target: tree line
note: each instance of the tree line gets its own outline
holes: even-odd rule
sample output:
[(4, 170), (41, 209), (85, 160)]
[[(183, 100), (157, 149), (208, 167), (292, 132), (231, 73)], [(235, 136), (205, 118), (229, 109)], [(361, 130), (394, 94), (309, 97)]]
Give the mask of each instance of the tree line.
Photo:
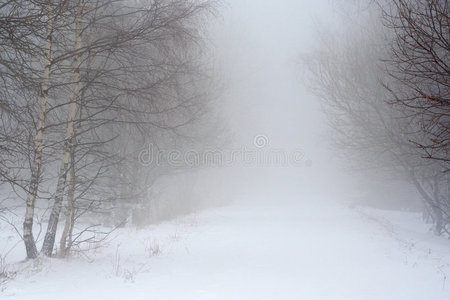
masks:
[[(47, 257), (53, 255), (58, 248), (58, 254), (65, 256), (76, 245), (93, 237), (81, 237), (93, 228), (74, 229), (78, 220), (87, 214), (102, 211), (117, 216), (116, 208), (126, 202), (129, 208), (148, 200), (148, 189), (157, 178), (174, 171), (169, 164), (160, 163), (149, 168), (137, 160), (140, 151), (150, 143), (159, 147), (184, 147), (201, 143), (212, 126), (209, 105), (214, 97), (213, 81), (207, 67), (207, 52), (205, 48), (205, 21), (215, 14), (216, 3), (206, 0), (4, 0), (0, 5), (0, 185), (9, 185), (25, 205), (23, 228), (19, 230), (29, 259), (39, 256), (35, 234), (36, 206), (39, 200), (48, 206), (48, 221), (40, 252)], [(58, 228), (61, 234), (59, 246), (55, 247)], [(204, 129), (205, 124), (210, 124), (208, 130)]]
[(318, 48), (303, 57), (304, 65), (308, 71), (308, 86), (322, 101), (323, 110), (327, 115), (332, 131), (331, 141), (354, 167), (376, 173), (386, 178), (404, 179), (410, 182), (420, 195), (423, 203), (424, 218), (432, 223), (435, 235), (450, 234), (450, 70), (450, 4), (444, 0), (428, 0), (356, 1), (349, 3), (336, 2), (339, 13), (343, 17), (342, 30), (337, 29), (332, 32), (321, 32)]

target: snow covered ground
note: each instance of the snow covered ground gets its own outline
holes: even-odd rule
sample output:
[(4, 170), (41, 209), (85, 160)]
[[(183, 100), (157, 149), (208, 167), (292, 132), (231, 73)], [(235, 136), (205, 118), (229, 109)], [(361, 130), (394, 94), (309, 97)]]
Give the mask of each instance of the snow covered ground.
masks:
[[(7, 256), (9, 273), (20, 270), (13, 278), (2, 283), (0, 299), (309, 299), (358, 299), (432, 300), (450, 299), (450, 281), (445, 279), (450, 272), (450, 242), (429, 233), (417, 214), (381, 211), (372, 209), (350, 208), (330, 201), (317, 201), (313, 204), (287, 204), (235, 205), (201, 212), (140, 230), (126, 229), (118, 231), (106, 247), (69, 260), (47, 259), (30, 262), (16, 262), (24, 256), (20, 245)], [(2, 223), (2, 250), (13, 244), (12, 232)]]

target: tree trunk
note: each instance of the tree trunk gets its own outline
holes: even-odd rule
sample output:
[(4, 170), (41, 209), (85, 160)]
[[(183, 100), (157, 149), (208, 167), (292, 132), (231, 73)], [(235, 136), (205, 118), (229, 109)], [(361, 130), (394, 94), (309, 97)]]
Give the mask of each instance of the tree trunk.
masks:
[(60, 241), (60, 254), (63, 258), (67, 253), (70, 249), (71, 240), (67, 241), (70, 230), (72, 226), (71, 222), (72, 223), (74, 211), (74, 205), (75, 183), (75, 166), (74, 168), (75, 160), (75, 151), (74, 146), (75, 148), (74, 142), (72, 142), (72, 146), (70, 152), (71, 161), (70, 172), (70, 179), (68, 195), (67, 203), (65, 213), (65, 224), (62, 235)]
[(435, 217), (434, 234), (439, 236), (442, 234), (443, 228), (443, 213), (440, 207), (435, 207), (437, 208), (433, 209)]
[(434, 196), (434, 200), (435, 204), (433, 207), (433, 211), (435, 216), (435, 220), (434, 233), (438, 236), (442, 234), (443, 226), (443, 214), (442, 207), (440, 199), (440, 194), (439, 177), (437, 174), (434, 178), (433, 186)]
[[(76, 54), (74, 60), (74, 64), (73, 83), (70, 101), (69, 111), (62, 157), (58, 176), (58, 180), (53, 207), (50, 216), (46, 233), (41, 251), (44, 255), (48, 256), (52, 255), (59, 218), (60, 215), (66, 182), (67, 172), (69, 160), (69, 154), (71, 146), (70, 144), (74, 139), (74, 121), (77, 107), (76, 98), (78, 93), (80, 69), (81, 58), (79, 54)], [(75, 34), (75, 52), (79, 51), (81, 47), (81, 18), (83, 7), (83, 0), (79, 0), (77, 10)]]
[(34, 139), (34, 158), (31, 173), (30, 185), (26, 201), (26, 211), (23, 226), (23, 238), (25, 245), (27, 256), (27, 258), (36, 258), (38, 254), (32, 230), (33, 226), (35, 203), (37, 195), (41, 170), (42, 160), (43, 138), (44, 128), (46, 116), (46, 106), (48, 95), (48, 90), (51, 66), (52, 38), (54, 22), (54, 17), (53, 8), (50, 3), (47, 27), (47, 31), (45, 51), (44, 71), (41, 86), (40, 103), (40, 108), (38, 118), (36, 135)]
[[(63, 258), (69, 253), (71, 248), (73, 239), (72, 240), (75, 217), (75, 187), (76, 179), (75, 166), (76, 144), (78, 143), (76, 135), (77, 135), (77, 128), (74, 128), (74, 132), (71, 145), (70, 152), (71, 167), (70, 168), (70, 178), (67, 204), (65, 214), (65, 223), (62, 235), (60, 241), (60, 254)], [(86, 89), (82, 89), (80, 97), (80, 102), (78, 118), (78, 130), (81, 126), (82, 118), (82, 112), (84, 105), (85, 93)], [(93, 58), (90, 51), (88, 51), (87, 69), (89, 70)], [(89, 44), (89, 35), (87, 38)]]

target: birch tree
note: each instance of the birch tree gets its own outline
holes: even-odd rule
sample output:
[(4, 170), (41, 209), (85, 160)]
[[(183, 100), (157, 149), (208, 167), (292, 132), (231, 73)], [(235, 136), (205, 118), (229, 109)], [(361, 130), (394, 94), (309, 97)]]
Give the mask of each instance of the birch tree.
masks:
[(45, 256), (50, 256), (53, 250), (55, 236), (63, 199), (66, 182), (67, 172), (69, 162), (70, 144), (73, 140), (74, 126), (74, 122), (77, 106), (75, 99), (78, 95), (81, 59), (79, 54), (81, 47), (81, 19), (83, 12), (84, 2), (83, 0), (79, 0), (76, 8), (75, 25), (75, 39), (74, 52), (76, 53), (73, 64), (73, 80), (69, 108), (67, 125), (66, 130), (61, 165), (58, 174), (58, 179), (53, 207), (51, 213), (46, 234), (44, 240), (41, 252), (42, 251)]
[[(5, 71), (1, 73), (4, 80), (14, 78), (15, 86), (5, 85), (4, 93), (9, 88), (16, 90), (21, 89), (31, 92), (36, 85), (38, 94), (37, 121), (30, 131), (34, 131), (31, 135), (33, 141), (31, 153), (32, 158), (30, 170), (30, 178), (28, 184), (15, 182), (10, 176), (6, 178), (11, 184), (18, 185), (26, 191), (26, 211), (23, 226), (23, 238), (28, 258), (34, 258), (38, 255), (33, 235), (33, 229), (34, 207), (38, 192), (38, 187), (41, 176), (43, 148), (43, 138), (45, 127), (52, 60), (53, 44), (53, 35), (56, 17), (60, 12), (60, 7), (63, 3), (56, 3), (50, 1), (7, 1), (2, 4), (2, 10), (5, 14), (1, 18), (2, 28), (0, 36), (4, 50), (1, 61)], [(33, 114), (34, 103), (25, 98), (29, 97), (33, 99), (32, 93), (16, 94), (20, 99), (15, 99), (16, 103), (23, 102), (23, 112)], [(30, 124), (29, 120), (21, 118), (20, 125)], [(15, 109), (21, 107), (16, 104)]]
[[(75, 21), (76, 33), (75, 47), (68, 53), (78, 53), (74, 58), (71, 98), (68, 104), (68, 117), (55, 195), (45, 239), (42, 250), (43, 254), (50, 256), (53, 250), (57, 227), (64, 199), (70, 154), (73, 150), (73, 157), (70, 172), (73, 176), (76, 169), (80, 170), (80, 165), (86, 164), (85, 174), (94, 181), (105, 183), (106, 178), (118, 176), (108, 171), (115, 164), (130, 160), (126, 157), (137, 152), (136, 147), (118, 154), (112, 143), (122, 135), (127, 145), (143, 143), (150, 138), (155, 130), (175, 131), (189, 123), (199, 115), (204, 101), (203, 91), (196, 90), (192, 94), (192, 82), (202, 80), (197, 70), (197, 50), (193, 52), (192, 48), (199, 48), (200, 36), (196, 28), (196, 19), (209, 10), (210, 4), (206, 2), (154, 1), (149, 7), (133, 6), (124, 6), (119, 2), (97, 2), (88, 4), (85, 0), (85, 7), (91, 7), (87, 13), (79, 12), (81, 23)], [(72, 226), (68, 216), (73, 213), (67, 212), (65, 230), (60, 243), (62, 250), (67, 243), (67, 236)], [(116, 187), (112, 187), (112, 191), (102, 191), (102, 200), (92, 200), (98, 204), (107, 200)], [(72, 177), (69, 189), (69, 199), (75, 199), (73, 188), (77, 177)], [(94, 184), (88, 180), (85, 184), (92, 190)], [(80, 159), (73, 158), (79, 154)]]

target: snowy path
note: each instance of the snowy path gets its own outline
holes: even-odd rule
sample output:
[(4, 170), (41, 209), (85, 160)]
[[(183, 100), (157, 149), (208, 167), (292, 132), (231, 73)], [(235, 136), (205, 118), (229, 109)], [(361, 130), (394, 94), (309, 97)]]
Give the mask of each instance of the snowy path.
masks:
[[(254, 207), (250, 206), (235, 206), (212, 210), (161, 225), (148, 230), (132, 231), (123, 234), (111, 243), (110, 248), (95, 255), (95, 262), (77, 259), (66, 262), (52, 260), (37, 274), (27, 276), (23, 275), (8, 283), (0, 298), (13, 299), (260, 299), (337, 299), (430, 300), (450, 299), (450, 289), (437, 269), (435, 260), (414, 249), (408, 249), (379, 224), (365, 218), (355, 211), (323, 202), (310, 206), (295, 205)], [(152, 240), (161, 247), (161, 255), (150, 257), (146, 254), (144, 244)], [(120, 258), (115, 255), (117, 246), (120, 251)]]

